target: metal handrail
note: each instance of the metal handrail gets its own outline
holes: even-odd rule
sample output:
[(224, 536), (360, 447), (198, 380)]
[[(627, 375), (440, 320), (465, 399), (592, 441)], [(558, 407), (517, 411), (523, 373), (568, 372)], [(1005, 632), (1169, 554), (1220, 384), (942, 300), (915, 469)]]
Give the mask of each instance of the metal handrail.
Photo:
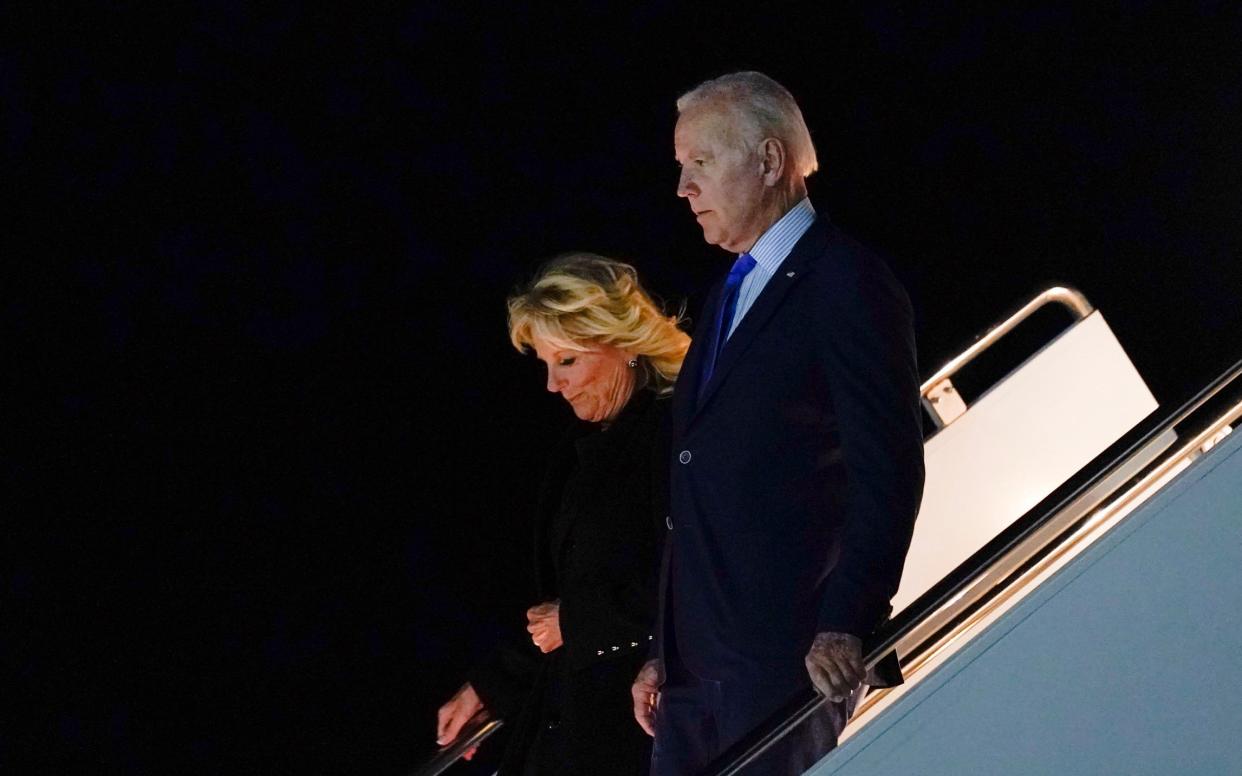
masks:
[[(1095, 511), (1075, 529), (1066, 530), (1060, 525), (1062, 539), (1056, 541), (1055, 547), (1030, 564), (1026, 564), (1018, 571), (993, 596), (977, 598), (965, 619), (920, 647), (908, 664), (907, 677), (923, 669), (956, 641), (1002, 611), (1027, 584), (1052, 570), (1111, 527), (1135, 505), (1140, 504), (1163, 484), (1165, 480), (1211, 447), (1219, 437), (1221, 432), (1242, 417), (1242, 402), (1237, 402), (1157, 464), (1145, 471), (1136, 482), (1104, 507)], [(869, 696), (854, 712), (857, 716), (872, 702), (876, 702), (894, 688), (885, 688)], [(998, 561), (999, 566), (1007, 561)]]
[(427, 762), (412, 772), (409, 776), (437, 776), (446, 770), (471, 749), (477, 746), (504, 725), (503, 719), (486, 719), (473, 723), (468, 723), (453, 742), (439, 751)]
[(956, 373), (1039, 309), (1051, 303), (1059, 303), (1071, 310), (1079, 321), (1094, 312), (1094, 308), (1082, 293), (1072, 288), (1058, 286), (1044, 290), (1012, 314), (989, 329), (968, 348), (948, 362), (922, 384), (920, 390), (924, 397), (940, 382)]
[[(1089, 476), (1077, 478), (1072, 487), (1063, 487), (1043, 501), (1027, 514), (1039, 516), (1022, 531), (1002, 546), (978, 561), (951, 585), (937, 592), (932, 598), (916, 601), (903, 614), (901, 623), (879, 634), (865, 644), (865, 663), (869, 669), (890, 653), (901, 639), (919, 623), (955, 597), (989, 567), (1003, 558), (1025, 539), (1104, 479), (1132, 456), (1141, 451), (1168, 430), (1180, 424), (1218, 395), (1225, 387), (1242, 378), (1242, 361), (1238, 361), (1164, 420), (1155, 424), (1136, 441)], [(809, 687), (793, 697), (746, 737), (731, 747), (701, 772), (707, 776), (733, 776), (819, 709), (828, 699)], [(1204, 430), (1182, 447), (1172, 458), (1202, 445), (1209, 434)], [(1212, 421), (1236, 420), (1242, 413), (1236, 409)], [(1147, 472), (1140, 477), (1140, 484), (1156, 478), (1155, 472)], [(1167, 468), (1162, 464), (1157, 470), (1163, 473)]]
[(1051, 303), (1061, 304), (1069, 309), (1076, 317), (1076, 322), (1088, 316), (1095, 310), (1081, 293), (1071, 288), (1057, 286), (1044, 290), (1017, 310), (989, 329), (969, 347), (942, 367), (919, 387), (921, 402), (937, 429), (947, 426), (966, 412), (967, 406), (955, 388), (950, 378), (1038, 310)]

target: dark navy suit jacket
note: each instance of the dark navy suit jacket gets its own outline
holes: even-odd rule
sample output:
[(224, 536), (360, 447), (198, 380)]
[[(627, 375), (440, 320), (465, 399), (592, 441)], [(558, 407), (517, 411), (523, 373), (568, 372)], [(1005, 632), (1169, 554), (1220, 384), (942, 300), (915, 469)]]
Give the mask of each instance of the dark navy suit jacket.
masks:
[(799, 240), (730, 337), (700, 398), (699, 377), (720, 285), (708, 297), (674, 395), (670, 520), (656, 652), (672, 656), (702, 678), (754, 676), (773, 671), (804, 672), (803, 659), (816, 632), (836, 630), (865, 638), (889, 615), (922, 493), (924, 471), (917, 369), (909, 299), (882, 260), (820, 217)]

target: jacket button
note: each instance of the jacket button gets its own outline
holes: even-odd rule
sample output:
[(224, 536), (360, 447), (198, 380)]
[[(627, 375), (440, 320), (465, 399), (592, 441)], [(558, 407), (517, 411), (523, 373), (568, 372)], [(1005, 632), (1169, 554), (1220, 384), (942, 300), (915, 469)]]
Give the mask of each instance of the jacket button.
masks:
[(681, 464), (688, 464), (691, 460), (692, 456), (690, 450), (682, 450), (679, 455), (678, 459)]
[(671, 520), (671, 516), (666, 516), (666, 525), (669, 530), (673, 530), (673, 521)]

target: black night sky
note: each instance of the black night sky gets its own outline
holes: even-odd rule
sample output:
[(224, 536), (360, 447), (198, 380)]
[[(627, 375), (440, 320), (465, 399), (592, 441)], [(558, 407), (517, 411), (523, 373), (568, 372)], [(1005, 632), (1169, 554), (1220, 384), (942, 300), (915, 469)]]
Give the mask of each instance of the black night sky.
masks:
[(574, 248), (630, 259), (658, 295), (696, 316), (703, 289), (731, 260), (705, 243), (675, 190), (674, 98), (701, 80), (735, 69), (762, 69), (798, 97), (821, 155), (811, 194), (820, 212), (888, 255), (916, 305), (921, 367), (926, 376), (1004, 313), (1051, 283), (1073, 284), (1100, 308), (1165, 409), (1175, 406), (1242, 355), (1242, 14), (1235, 3), (1018, 3), (957, 10), (926, 3), (751, 4), (748, 8), (578, 3), (536, 10), (498, 4), (119, 3), (78, 8), (51, 2), (4, 10), (0, 81), (6, 200), (3, 252), (6, 417), (3, 594), (4, 711), (0, 771), (8, 773), (402, 774), (433, 750), (433, 713), (492, 642), (520, 629), (531, 594), (529, 517), (544, 456), (570, 414), (543, 390), (542, 370), (507, 344), (503, 297), (545, 257)]

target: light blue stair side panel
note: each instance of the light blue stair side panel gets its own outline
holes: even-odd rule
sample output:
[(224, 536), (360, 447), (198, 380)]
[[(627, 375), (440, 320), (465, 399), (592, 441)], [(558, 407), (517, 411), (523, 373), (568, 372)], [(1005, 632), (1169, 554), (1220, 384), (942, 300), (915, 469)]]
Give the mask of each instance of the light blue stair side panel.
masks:
[(808, 772), (816, 776), (1026, 774), (1242, 774), (1242, 434), (1230, 436), (995, 623), (879, 717)]

